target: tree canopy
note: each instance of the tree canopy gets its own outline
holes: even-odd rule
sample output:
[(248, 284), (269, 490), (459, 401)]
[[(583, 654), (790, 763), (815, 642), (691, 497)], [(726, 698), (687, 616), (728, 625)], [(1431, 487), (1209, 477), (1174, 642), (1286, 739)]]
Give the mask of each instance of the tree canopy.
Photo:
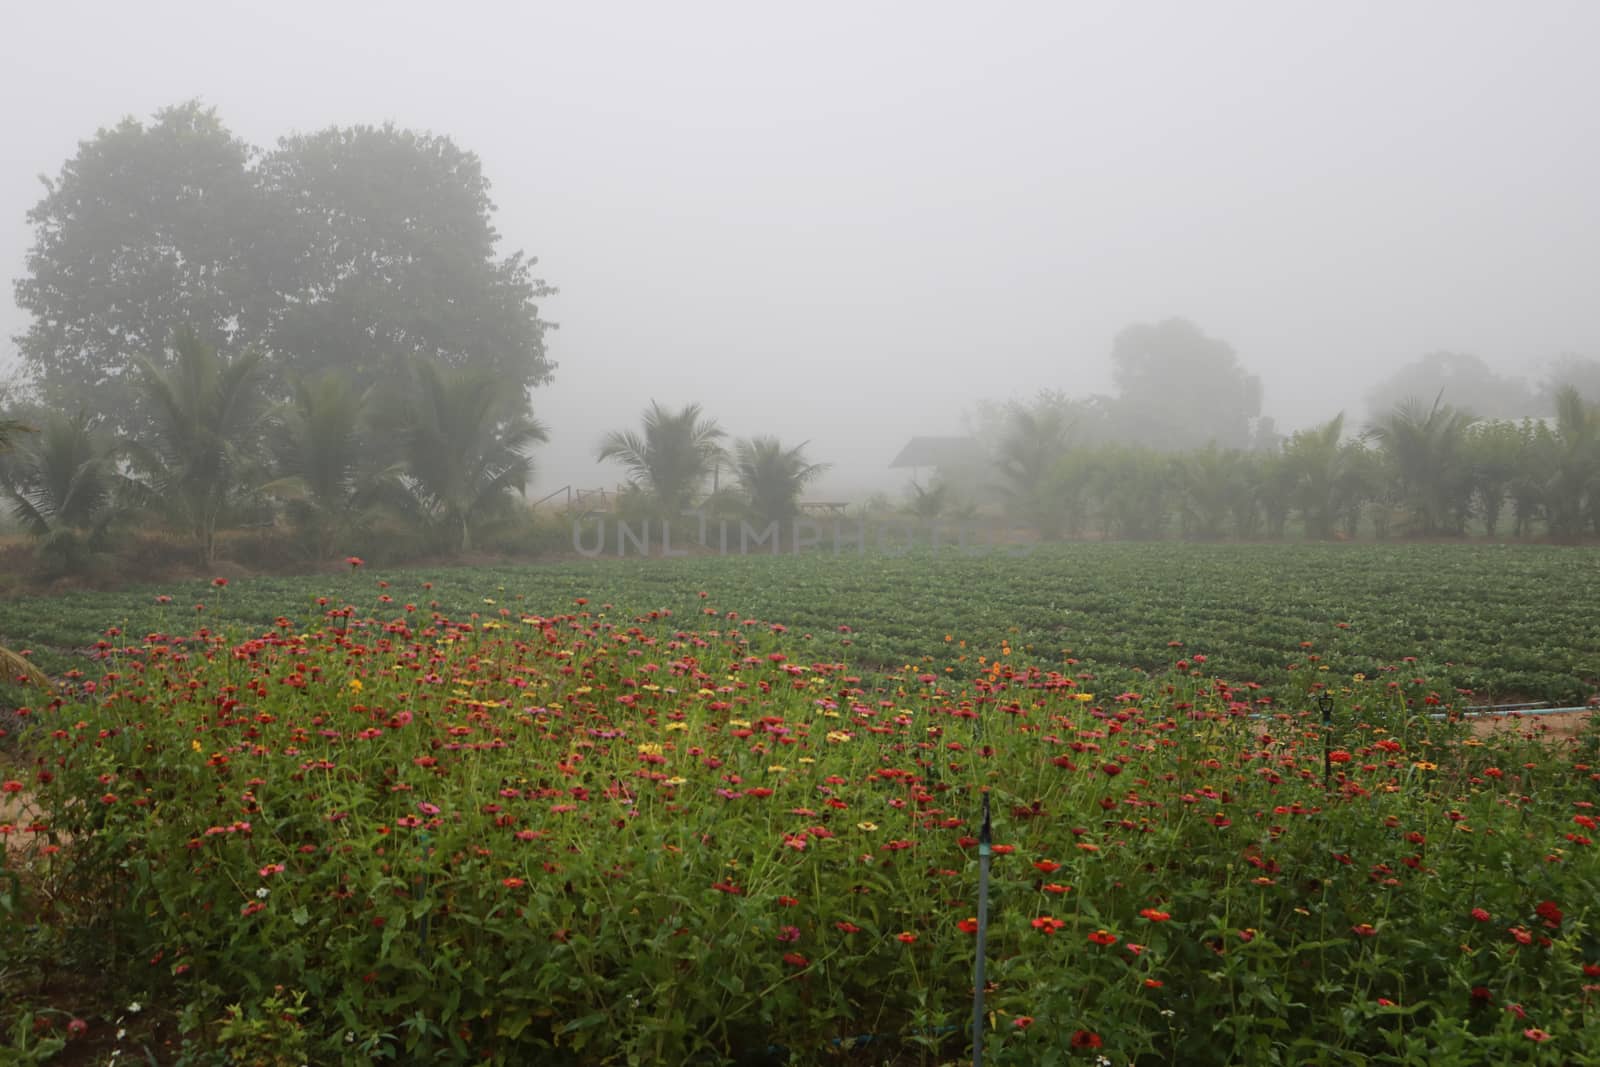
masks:
[(88, 406), (125, 431), (143, 429), (153, 416), (135, 386), (137, 359), (158, 355), (181, 327), (222, 350), (260, 349), (270, 390), (287, 396), (289, 374), (341, 369), (359, 389), (423, 356), (449, 366), (480, 368), (527, 387), (545, 383), (551, 374), (537, 301), (554, 291), (530, 274), (535, 261), (518, 252), (500, 257), (488, 184), (477, 157), (444, 137), (386, 126), (339, 128), (283, 139), (267, 154), (235, 138), (212, 109), (190, 102), (160, 110), (148, 124), (131, 117), (81, 143), (28, 216), (34, 239), (15, 297), (33, 321), (16, 339), (21, 356), (48, 400), (60, 407)]
[(1402, 366), (1365, 394), (1370, 410), (1380, 415), (1397, 406), (1412, 402), (1419, 405), (1431, 404), (1436, 400), (1457, 409), (1492, 418), (1523, 418), (1534, 414), (1540, 405), (1523, 380), (1498, 375), (1479, 356), (1438, 350), (1422, 356)]
[(1124, 329), (1114, 340), (1112, 355), (1114, 380), (1118, 391), (1116, 416), (1120, 426), (1115, 438), (1126, 439), (1128, 429), (1138, 426), (1138, 440), (1150, 446), (1169, 449), (1194, 448), (1213, 442), (1224, 448), (1244, 448), (1251, 444), (1254, 421), (1261, 414), (1262, 390), (1259, 378), (1245, 369), (1228, 343), (1208, 336), (1187, 319), (1173, 318), (1154, 324), (1135, 324)]

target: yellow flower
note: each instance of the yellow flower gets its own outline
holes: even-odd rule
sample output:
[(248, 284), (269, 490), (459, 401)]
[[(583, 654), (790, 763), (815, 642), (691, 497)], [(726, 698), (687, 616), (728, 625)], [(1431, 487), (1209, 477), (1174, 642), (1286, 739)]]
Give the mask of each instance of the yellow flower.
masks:
[(362, 681), (358, 678), (353, 678), (349, 680), (348, 686), (351, 692), (358, 693), (362, 692), (364, 687)]
[(857, 829), (867, 832), (874, 832), (879, 828), (876, 824), (868, 821), (864, 821), (857, 824)]
[(666, 724), (665, 729), (668, 731), (686, 731), (690, 728), (686, 722), (673, 721)]
[(780, 765), (773, 765), (768, 767), (768, 773), (784, 773), (787, 771), (787, 767)]
[(678, 786), (686, 783), (686, 778), (675, 776), (664, 780), (664, 783), (671, 786)]
[(638, 745), (637, 750), (638, 754), (651, 756), (656, 755), (661, 755), (663, 751), (662, 744), (655, 742), (646, 742)]
[(197, 739), (191, 741), (191, 749), (197, 753), (203, 751), (201, 742)]
[(1437, 765), (1429, 761), (1418, 761), (1413, 764), (1413, 768), (1424, 771), (1432, 771), (1437, 770)]

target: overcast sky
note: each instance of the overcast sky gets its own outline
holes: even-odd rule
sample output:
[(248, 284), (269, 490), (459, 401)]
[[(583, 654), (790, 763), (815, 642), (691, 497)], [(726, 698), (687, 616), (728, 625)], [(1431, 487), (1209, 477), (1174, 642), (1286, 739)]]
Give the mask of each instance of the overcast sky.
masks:
[[(534, 400), (554, 439), (540, 453), (543, 486), (612, 484), (591, 453), (604, 430), (633, 424), (651, 398), (672, 406), (698, 399), (733, 433), (775, 432), (837, 466), (830, 490), (904, 481), (884, 468), (910, 434), (952, 432), (976, 399), (1022, 397), (1043, 386), (1081, 393), (1110, 390), (1110, 341), (1123, 325), (1181, 315), (1228, 342), (1265, 383), (1264, 410), (1291, 428), (1360, 407), (1361, 392), (1400, 363), (1437, 348), (1475, 353), (1499, 369), (1534, 375), (1539, 361), (1566, 351), (1600, 357), (1600, 62), (1600, 3), (1167, 3), (751, 3), (175, 2), (5, 2), (0, 9), (0, 265), (9, 279), (21, 272), (39, 186), (99, 127), (199, 96), (240, 136), (264, 147), (285, 133), (384, 120), (448, 135), (483, 158), (506, 251), (525, 249), (560, 293), (543, 304), (557, 376)], [(0, 364), (26, 321), (7, 295), (0, 304)]]

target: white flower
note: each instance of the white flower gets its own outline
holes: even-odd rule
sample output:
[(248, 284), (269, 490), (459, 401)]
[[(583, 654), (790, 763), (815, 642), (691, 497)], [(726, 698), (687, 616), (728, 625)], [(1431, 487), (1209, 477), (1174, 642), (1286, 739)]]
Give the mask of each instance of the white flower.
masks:
[(261, 887), (256, 890), (256, 896), (260, 899), (266, 899), (270, 894), (270, 890), (265, 887)]
[(133, 1001), (127, 1007), (127, 1011), (136, 1014), (142, 1011), (142, 1006), (138, 1001)]

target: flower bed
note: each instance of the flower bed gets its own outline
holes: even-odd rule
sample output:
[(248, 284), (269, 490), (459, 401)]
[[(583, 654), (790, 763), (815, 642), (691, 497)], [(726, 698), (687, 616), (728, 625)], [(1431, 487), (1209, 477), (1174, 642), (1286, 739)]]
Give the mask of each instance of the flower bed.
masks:
[[(29, 709), (27, 790), (33, 812), (7, 826), (53, 899), (79, 903), (56, 920), (94, 932), (122, 997), (167, 1010), (191, 1047), (317, 1063), (434, 1059), (517, 1063), (943, 1061), (968, 1054), (976, 928), (979, 800), (987, 790), (996, 816), (984, 1043), (994, 1062), (1414, 1062), (1594, 1062), (1599, 975), (1595, 733), (1555, 747), (1430, 719), (1384, 682), (1308, 681), (1306, 707), (1261, 702), (1257, 691), (1203, 676), (1191, 659), (1156, 677), (1108, 672), (1089, 680), (987, 658), (972, 681), (953, 681), (933, 665), (873, 678), (806, 657), (807, 643), (777, 626), (708, 606), (697, 616), (627, 615), (580, 600), (561, 613), (456, 620), (402, 609), (301, 634), (290, 620), (249, 640), (212, 634), (108, 639), (97, 676), (72, 703)], [(1331, 730), (1308, 698), (1333, 696)]]

